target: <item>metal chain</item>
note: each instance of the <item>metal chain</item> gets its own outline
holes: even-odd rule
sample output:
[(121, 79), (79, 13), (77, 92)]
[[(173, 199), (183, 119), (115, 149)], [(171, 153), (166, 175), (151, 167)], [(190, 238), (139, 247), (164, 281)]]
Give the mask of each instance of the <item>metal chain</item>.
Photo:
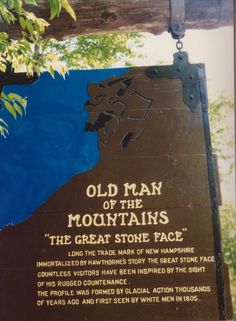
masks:
[(176, 43), (176, 48), (177, 48), (180, 53), (183, 48), (183, 43), (180, 39), (180, 37)]

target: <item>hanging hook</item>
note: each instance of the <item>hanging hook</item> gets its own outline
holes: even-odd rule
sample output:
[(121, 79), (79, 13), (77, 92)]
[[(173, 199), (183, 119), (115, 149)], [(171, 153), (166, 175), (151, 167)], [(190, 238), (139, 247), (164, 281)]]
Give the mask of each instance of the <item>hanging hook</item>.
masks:
[(185, 33), (185, 0), (170, 0), (170, 9), (171, 13), (170, 26), (170, 31), (173, 38), (178, 40), (184, 37)]

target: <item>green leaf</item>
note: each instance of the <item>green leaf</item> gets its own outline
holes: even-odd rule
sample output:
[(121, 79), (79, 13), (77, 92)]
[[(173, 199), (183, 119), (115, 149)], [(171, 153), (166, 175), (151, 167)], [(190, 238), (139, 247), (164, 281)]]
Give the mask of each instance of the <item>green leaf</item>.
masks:
[(59, 16), (59, 15), (61, 11), (61, 4), (59, 0), (50, 0), (50, 10), (51, 12), (50, 19), (52, 19)]
[(33, 34), (34, 29), (33, 26), (32, 22), (30, 20), (26, 20), (26, 26), (28, 30), (30, 33), (31, 34)]
[(18, 14), (20, 14), (20, 13), (22, 9), (22, 0), (15, 0), (15, 5), (14, 6)]
[(55, 77), (55, 72), (52, 66), (51, 65), (48, 69), (49, 72), (54, 79)]
[(2, 41), (8, 40), (9, 36), (6, 32), (0, 32), (0, 40), (4, 40)]
[(6, 108), (12, 115), (16, 120), (17, 114), (15, 110), (11, 104), (7, 101), (4, 101), (4, 104)]
[(8, 0), (8, 4), (10, 8), (10, 9), (14, 9), (15, 3), (15, 1), (13, 0)]
[(12, 12), (9, 10), (8, 9), (6, 5), (0, 2), (0, 21), (4, 22), (4, 21), (9, 25), (15, 21), (16, 20)]
[(36, 1), (34, 0), (25, 0), (25, 4), (33, 5), (37, 6), (38, 5)]
[(69, 3), (68, 0), (60, 0), (61, 5), (69, 14), (76, 22), (76, 17), (75, 13), (73, 9)]
[(15, 93), (11, 93), (7, 95), (8, 99), (11, 100), (18, 100), (25, 108), (27, 103), (26, 99), (22, 98), (21, 96)]
[[(9, 134), (8, 129), (5, 127), (0, 125), (0, 135), (4, 137), (5, 139), (7, 134), (8, 136)], [(1, 122), (1, 118), (0, 120)]]
[(15, 111), (19, 113), (21, 117), (23, 116), (23, 112), (21, 107), (15, 102), (13, 104), (13, 109), (14, 107)]
[(0, 118), (0, 123), (4, 124), (6, 126), (4, 127), (8, 127), (8, 125), (4, 120)]
[(20, 17), (19, 20), (20, 25), (24, 31), (25, 27), (26, 29), (26, 22), (24, 18), (22, 17)]

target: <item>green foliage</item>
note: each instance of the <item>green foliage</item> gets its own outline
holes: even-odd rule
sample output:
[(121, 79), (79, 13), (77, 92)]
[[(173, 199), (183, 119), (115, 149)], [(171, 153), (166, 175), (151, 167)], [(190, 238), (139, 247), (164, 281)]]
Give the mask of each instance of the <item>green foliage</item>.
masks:
[[(1, 0), (0, 5), (0, 21), (1, 23), (9, 26), (17, 22), (19, 23), (21, 30), (21, 38), (17, 41), (9, 38), (9, 35), (5, 32), (0, 32), (0, 72), (7, 72), (9, 69), (15, 72), (24, 71), (30, 76), (35, 73), (39, 74), (47, 69), (53, 77), (55, 70), (64, 76), (66, 71), (64, 64), (60, 63), (56, 55), (48, 53), (44, 55), (44, 49), (48, 41), (42, 38), (46, 29), (49, 25), (47, 21), (41, 18), (36, 17), (34, 13), (27, 10), (27, 5), (31, 5), (38, 6), (38, 0)], [(26, 104), (26, 100), (15, 94), (6, 95), (2, 92), (1, 97), (2, 106), (6, 110), (15, 118), (19, 115), (22, 116), (25, 112)], [(76, 19), (74, 11), (67, 0), (49, 0), (51, 11), (51, 18), (59, 15), (62, 7), (70, 14), (73, 19)], [(8, 124), (0, 117), (0, 135), (5, 138), (8, 133)]]
[[(8, 94), (8, 95), (2, 92), (1, 94), (1, 98), (2, 106), (16, 119), (18, 115), (23, 116), (26, 112), (27, 99), (26, 98), (22, 98), (20, 95), (13, 93)], [(0, 118), (0, 135), (4, 137), (5, 139), (8, 134), (9, 134), (8, 129), (8, 125), (4, 120)]]
[(228, 263), (230, 268), (233, 272), (233, 275), (236, 282), (236, 228), (236, 212), (235, 210), (232, 206), (222, 207), (221, 213), (222, 235), (224, 242), (224, 251), (225, 257)]
[[(129, 47), (130, 41), (138, 43), (140, 36), (134, 33), (127, 34), (107, 35), (81, 36), (72, 38), (63, 42), (56, 41), (55, 39), (45, 39), (44, 35), (49, 23), (43, 19), (36, 16), (26, 5), (30, 5), (37, 6), (40, 1), (34, 0), (1, 0), (0, 5), (0, 21), (8, 25), (18, 23), (20, 27), (21, 37), (17, 40), (10, 39), (8, 34), (4, 32), (0, 32), (0, 72), (6, 72), (10, 70), (17, 72), (25, 71), (28, 76), (48, 71), (53, 78), (56, 71), (64, 77), (68, 69), (81, 68), (97, 68), (108, 67), (113, 63), (121, 59), (126, 59), (133, 56), (131, 49)], [(63, 7), (74, 20), (76, 19), (75, 13), (67, 0), (48, 0), (51, 12), (50, 19), (57, 18)], [(18, 115), (24, 114), (19, 105), (19, 103), (2, 95), (2, 103), (3, 109), (7, 110), (14, 118)], [(8, 134), (8, 126), (4, 120), (0, 117), (0, 135), (4, 137)]]
[(0, 135), (4, 137), (5, 138), (7, 137), (5, 136), (9, 134), (8, 129), (8, 125), (4, 120), (0, 118)]
[[(221, 178), (225, 178), (227, 175), (231, 174), (235, 165), (233, 152), (234, 150), (234, 139), (233, 120), (234, 108), (233, 99), (225, 94), (221, 94), (218, 98), (210, 103), (209, 108), (209, 112), (211, 128), (211, 132), (213, 151), (223, 162), (218, 162), (218, 164), (223, 163), (223, 166), (219, 167), (219, 171)], [(221, 210), (221, 218), (222, 236), (224, 247), (224, 253), (225, 259), (229, 266), (231, 288), (234, 311), (236, 312), (236, 210), (231, 206), (224, 206)], [(235, 315), (235, 321), (236, 321), (236, 313)]]
[(76, 16), (72, 8), (67, 0), (49, 0), (50, 7), (51, 13), (50, 19), (52, 19), (59, 16), (62, 7), (67, 11), (74, 20), (76, 20)]
[[(234, 107), (233, 98), (228, 96), (224, 93), (223, 93), (213, 101), (209, 105), (209, 115), (211, 127), (211, 135), (213, 150), (217, 157), (224, 161), (228, 165), (220, 168), (221, 177), (225, 175), (231, 174), (234, 167), (234, 156), (232, 152), (234, 149), (234, 134), (232, 120), (232, 116), (234, 111)], [(227, 171), (224, 169), (227, 168)]]
[(117, 34), (104, 34), (80, 36), (74, 37), (65, 41), (59, 42), (52, 38), (47, 45), (47, 50), (58, 55), (61, 62), (64, 62), (66, 68), (71, 69), (107, 68), (118, 61), (125, 61), (135, 56), (132, 51), (131, 47), (134, 45), (140, 45), (142, 37), (139, 33), (121, 33)]
[[(224, 254), (227, 264), (228, 262), (229, 267), (231, 286), (232, 297), (234, 310), (235, 312), (236, 313), (236, 209), (231, 206), (226, 206), (222, 208), (221, 213), (222, 236), (224, 243)], [(235, 315), (235, 321), (236, 319), (236, 314)]]
[(26, 111), (27, 100), (26, 98), (22, 98), (20, 95), (13, 93), (6, 94), (2, 93), (1, 96), (1, 97), (3, 104), (7, 110), (11, 113), (14, 118), (16, 118), (18, 113), (21, 116), (23, 116), (23, 112), (25, 115)]
[[(55, 70), (64, 76), (65, 70), (64, 64), (60, 64), (55, 56), (52, 58), (46, 54), (44, 50), (48, 42), (43, 36), (49, 24), (46, 20), (36, 17), (34, 13), (25, 9), (25, 5), (29, 4), (37, 6), (37, 1), (33, 0), (4, 0), (0, 5), (0, 20), (8, 25), (10, 25), (18, 21), (21, 29), (21, 36), (19, 40), (9, 39), (9, 35), (6, 33), (0, 33), (0, 71), (5, 72), (10, 64), (12, 70), (16, 72), (24, 70), (30, 76), (35, 72), (38, 74), (46, 70), (52, 73), (52, 70)], [(75, 19), (75, 14), (67, 0), (48, 0), (51, 8), (51, 17), (58, 16), (62, 7), (66, 9), (69, 14)]]

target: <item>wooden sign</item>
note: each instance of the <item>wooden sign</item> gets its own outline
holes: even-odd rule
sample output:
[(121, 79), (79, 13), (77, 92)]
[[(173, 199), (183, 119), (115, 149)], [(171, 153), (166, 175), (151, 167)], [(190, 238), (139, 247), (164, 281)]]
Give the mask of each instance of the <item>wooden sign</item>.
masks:
[[(13, 153), (15, 168), (14, 178), (19, 187), (22, 181), (17, 173), (17, 167), (24, 167), (23, 178), (28, 169), (30, 185), (20, 194), (29, 206), (31, 199), (34, 205), (41, 194), (46, 195), (33, 213), (15, 206), (15, 225), (4, 227), (0, 234), (1, 320), (8, 321), (196, 321), (227, 320), (225, 288), (223, 274), (223, 260), (220, 243), (216, 187), (213, 168), (207, 110), (207, 100), (204, 65), (189, 65), (186, 53), (176, 53), (173, 66), (131, 68), (122, 72), (115, 70), (109, 72), (115, 75), (104, 78), (96, 71), (98, 82), (90, 83), (89, 76), (92, 72), (84, 72), (80, 82), (74, 82), (79, 72), (75, 72), (65, 81), (56, 79), (57, 90), (50, 90), (50, 82), (40, 80), (32, 85), (24, 86), (29, 95), (32, 91), (38, 95), (26, 127), (29, 133), (22, 127), (22, 145), (17, 155)], [(65, 97), (71, 95), (76, 108), (83, 93), (80, 84), (88, 82), (88, 100), (81, 99), (84, 109), (79, 118)], [(85, 134), (98, 141), (100, 156), (94, 152), (94, 145), (80, 144)], [(43, 93), (55, 112), (50, 115), (50, 107), (40, 115), (40, 104)], [(88, 171), (77, 163), (79, 159), (92, 160)], [(41, 130), (30, 136), (30, 130), (41, 123)], [(14, 204), (14, 197), (7, 195), (6, 203)], [(73, 89), (65, 84), (73, 80)], [(86, 114), (85, 109), (89, 114), (85, 125)]]

